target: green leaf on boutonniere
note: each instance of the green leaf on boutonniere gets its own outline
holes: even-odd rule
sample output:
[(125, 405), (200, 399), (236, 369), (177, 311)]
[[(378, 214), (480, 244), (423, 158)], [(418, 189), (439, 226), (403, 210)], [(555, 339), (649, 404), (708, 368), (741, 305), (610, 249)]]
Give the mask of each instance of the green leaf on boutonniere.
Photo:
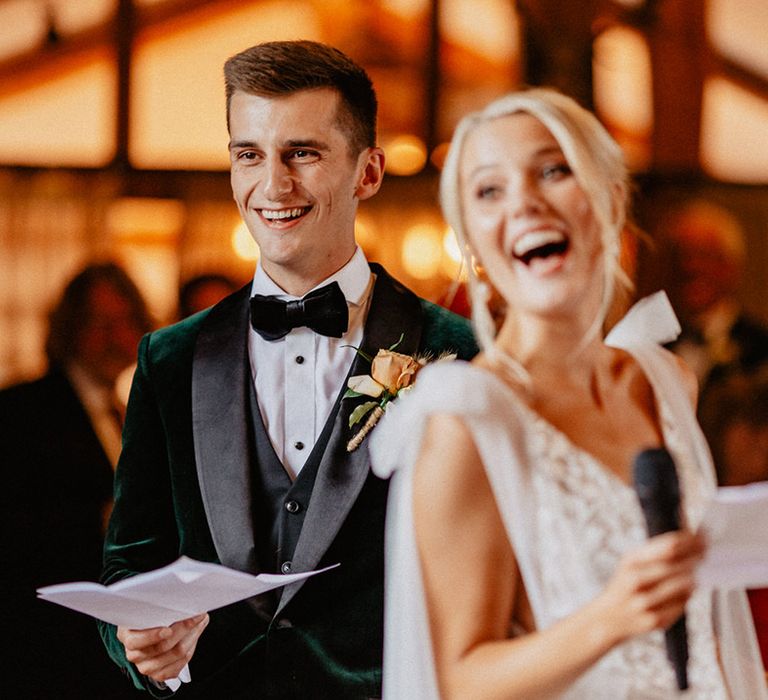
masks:
[(378, 402), (374, 401), (370, 401), (362, 404), (354, 409), (349, 418), (349, 426), (350, 428), (358, 422), (368, 413), (378, 405)]
[(348, 344), (344, 344), (339, 347), (346, 348), (351, 348), (355, 350), (357, 354), (362, 357), (370, 363), (373, 359), (373, 357), (363, 351), (359, 348), (355, 346)]
[(347, 389), (344, 394), (342, 398), (354, 398), (359, 397), (364, 395), (366, 395), (359, 392), (355, 391), (351, 389)]
[(397, 342), (392, 345), (388, 349), (390, 352), (395, 350), (402, 342), (404, 338), (404, 333), (401, 333), (401, 335)]

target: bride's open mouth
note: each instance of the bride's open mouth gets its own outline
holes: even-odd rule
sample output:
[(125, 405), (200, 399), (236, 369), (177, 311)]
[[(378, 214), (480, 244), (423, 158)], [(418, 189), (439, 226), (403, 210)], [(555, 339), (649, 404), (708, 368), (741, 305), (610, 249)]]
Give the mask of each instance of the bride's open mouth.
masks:
[(515, 241), (512, 251), (513, 256), (528, 266), (535, 259), (544, 259), (554, 256), (563, 256), (569, 248), (569, 239), (561, 232), (556, 230), (549, 229), (545, 230), (535, 231), (525, 234)]

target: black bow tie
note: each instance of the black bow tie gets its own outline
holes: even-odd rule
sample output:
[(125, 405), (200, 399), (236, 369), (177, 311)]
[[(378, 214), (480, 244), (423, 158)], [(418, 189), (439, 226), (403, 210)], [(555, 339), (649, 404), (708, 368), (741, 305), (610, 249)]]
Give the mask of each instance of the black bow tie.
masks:
[(294, 328), (305, 326), (324, 336), (341, 337), (348, 327), (348, 310), (345, 297), (337, 282), (333, 282), (309, 293), (301, 299), (292, 301), (284, 301), (273, 296), (255, 295), (250, 299), (251, 326), (263, 339), (271, 341), (284, 337)]

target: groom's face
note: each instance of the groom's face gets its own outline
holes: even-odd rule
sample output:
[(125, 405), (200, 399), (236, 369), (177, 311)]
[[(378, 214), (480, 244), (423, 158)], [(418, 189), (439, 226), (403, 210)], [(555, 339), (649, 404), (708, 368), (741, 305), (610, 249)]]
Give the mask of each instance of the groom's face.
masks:
[(375, 194), (380, 183), (383, 160), (379, 149), (368, 148), (359, 153), (353, 152), (338, 116), (340, 98), (337, 92), (328, 87), (276, 97), (265, 97), (237, 91), (232, 97), (230, 105), (230, 158), (233, 195), (242, 216), (260, 249), (262, 265), (267, 273), (287, 291), (300, 295), (342, 267), (355, 251), (354, 224), (358, 201)]

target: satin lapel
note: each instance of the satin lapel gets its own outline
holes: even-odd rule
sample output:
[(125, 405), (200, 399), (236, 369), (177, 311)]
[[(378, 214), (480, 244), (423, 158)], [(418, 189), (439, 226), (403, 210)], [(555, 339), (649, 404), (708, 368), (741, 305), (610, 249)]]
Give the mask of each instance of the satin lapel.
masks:
[(201, 494), (213, 541), (222, 564), (240, 570), (257, 572), (257, 564), (251, 508), (252, 489), (247, 427), (250, 419), (246, 397), (250, 376), (247, 353), (248, 308), (249, 286), (212, 308), (203, 324), (196, 342), (192, 376), (192, 405), (194, 448)]
[[(299, 572), (316, 568), (336, 536), (368, 477), (370, 465), (366, 440), (352, 453), (346, 452), (346, 444), (360, 426), (350, 429), (348, 424), (349, 416), (356, 406), (366, 399), (340, 399), (346, 388), (346, 378), (335, 407), (336, 415), (333, 430), (319, 467), (309, 506), (293, 558), (293, 570)], [(379, 265), (371, 264), (372, 271), (377, 275), (361, 348), (368, 356), (374, 356), (382, 348), (387, 349), (398, 341), (402, 333), (403, 339), (396, 351), (411, 355), (418, 350), (421, 338), (422, 316), (420, 301), (416, 296), (388, 275)], [(280, 612), (305, 582), (301, 581), (284, 587), (276, 615)], [(370, 363), (358, 354), (347, 376), (370, 373)]]

